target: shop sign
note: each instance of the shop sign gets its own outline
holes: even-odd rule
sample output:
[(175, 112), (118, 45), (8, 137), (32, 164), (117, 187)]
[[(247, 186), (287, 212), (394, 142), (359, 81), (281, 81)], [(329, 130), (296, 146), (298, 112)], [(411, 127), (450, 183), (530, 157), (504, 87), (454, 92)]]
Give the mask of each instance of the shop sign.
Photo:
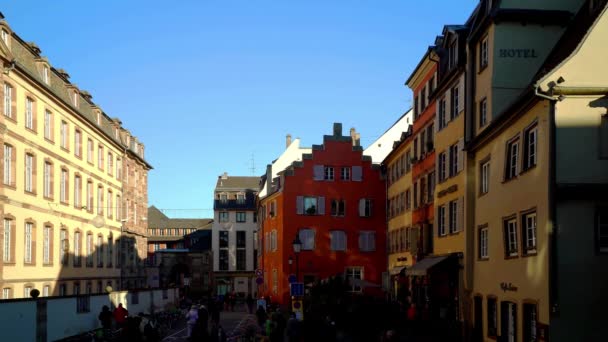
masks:
[(505, 292), (510, 291), (515, 292), (519, 289), (511, 283), (502, 282), (500, 285), (500, 288)]

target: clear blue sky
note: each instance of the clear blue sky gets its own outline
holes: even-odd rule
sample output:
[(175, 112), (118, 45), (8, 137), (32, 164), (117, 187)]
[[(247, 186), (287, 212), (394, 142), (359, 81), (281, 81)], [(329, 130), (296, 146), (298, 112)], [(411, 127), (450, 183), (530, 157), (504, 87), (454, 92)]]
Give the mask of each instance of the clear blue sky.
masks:
[(206, 1), (198, 0), (160, 1), (144, 0), (67, 1), (4, 0), (0, 9), (15, 32), (25, 40), (36, 42), (54, 67), (63, 68), (71, 75), (71, 81), (92, 94), (94, 100), (110, 117), (120, 117), (124, 125), (146, 145), (146, 158), (154, 167), (149, 176), (149, 204), (162, 209), (208, 209), (204, 210), (166, 210), (166, 214), (173, 217), (212, 217), (213, 190), (218, 175), (225, 171), (232, 175), (251, 175), (251, 160), (254, 155), (256, 176), (263, 174), (266, 165), (283, 153), (286, 133), (302, 138), (305, 146), (322, 143), (322, 135), (331, 133), (333, 122), (342, 122), (345, 131), (354, 126), (361, 134), (362, 145), (366, 146), (384, 132), (411, 104), (411, 93), (403, 83), (445, 24), (462, 24), (477, 4), (477, 0), (401, 1)]

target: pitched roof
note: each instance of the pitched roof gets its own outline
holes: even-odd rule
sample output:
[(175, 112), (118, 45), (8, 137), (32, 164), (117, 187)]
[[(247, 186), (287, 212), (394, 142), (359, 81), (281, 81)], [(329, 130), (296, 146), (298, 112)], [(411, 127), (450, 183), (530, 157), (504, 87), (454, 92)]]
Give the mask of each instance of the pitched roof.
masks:
[(206, 229), (210, 229), (214, 219), (208, 218), (169, 218), (158, 209), (154, 206), (148, 207), (148, 228), (187, 228)]
[(218, 180), (216, 184), (216, 190), (239, 189), (247, 189), (258, 190), (260, 187), (260, 177), (258, 176), (246, 177), (248, 176), (236, 176), (222, 175), (218, 176)]

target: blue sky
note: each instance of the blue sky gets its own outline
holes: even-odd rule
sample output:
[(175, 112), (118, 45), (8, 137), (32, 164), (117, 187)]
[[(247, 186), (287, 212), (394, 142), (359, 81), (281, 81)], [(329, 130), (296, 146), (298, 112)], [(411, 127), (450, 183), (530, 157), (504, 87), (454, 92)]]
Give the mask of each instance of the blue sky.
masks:
[(286, 133), (301, 138), (306, 146), (322, 143), (322, 135), (331, 133), (333, 122), (342, 122), (345, 131), (354, 126), (361, 134), (362, 145), (366, 146), (384, 132), (411, 104), (411, 91), (403, 84), (427, 48), (441, 32), (443, 24), (462, 24), (476, 5), (477, 0), (405, 1), (204, 1), (200, 0), (158, 1), (153, 0), (58, 1), (8, 0), (0, 8), (12, 29), (26, 41), (35, 41), (52, 65), (67, 70), (75, 84), (91, 93), (95, 101), (112, 117), (119, 117), (125, 126), (146, 145), (146, 158), (154, 167), (149, 176), (149, 202), (173, 217), (212, 217), (213, 190), (218, 175), (225, 171), (232, 175), (251, 175), (252, 155), (255, 162), (255, 175), (261, 175), (267, 165), (284, 151)]

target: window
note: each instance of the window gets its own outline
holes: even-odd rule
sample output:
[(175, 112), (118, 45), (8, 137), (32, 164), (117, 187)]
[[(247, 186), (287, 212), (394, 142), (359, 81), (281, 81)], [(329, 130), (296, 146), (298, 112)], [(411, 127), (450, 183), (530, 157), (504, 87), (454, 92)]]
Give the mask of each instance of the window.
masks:
[(66, 169), (62, 169), (61, 171), (60, 186), (60, 200), (63, 204), (68, 202), (68, 183), (69, 179), (68, 176), (68, 172)]
[(459, 201), (455, 200), (449, 202), (449, 231), (451, 234), (457, 232), (459, 229), (458, 224), (458, 202)]
[(480, 67), (480, 70), (484, 69), (488, 64), (488, 38), (487, 36), (481, 39), (479, 54)]
[(30, 286), (25, 286), (24, 289), (24, 298), (30, 298), (30, 294), (33, 288)]
[(418, 160), (418, 137), (416, 136), (413, 141), (413, 159), (414, 161)]
[(60, 146), (65, 149), (67, 150), (69, 148), (68, 143), (68, 126), (67, 122), (63, 121), (61, 121), (60, 132)]
[(372, 215), (373, 205), (373, 201), (370, 199), (360, 199), (359, 204), (359, 216), (362, 217), (371, 217)]
[(418, 189), (418, 182), (414, 182), (413, 187), (413, 203), (414, 209), (418, 208), (419, 204)]
[(72, 95), (73, 105), (76, 107), (78, 107), (78, 93), (77, 91), (73, 91)]
[(460, 87), (456, 86), (451, 89), (451, 109), (450, 120), (452, 120), (456, 118), (459, 114), (459, 88)]
[(342, 167), (341, 170), (341, 180), (346, 181), (346, 180), (350, 180), (350, 167)]
[(363, 252), (371, 251), (375, 251), (376, 247), (375, 246), (375, 232), (373, 231), (361, 231), (359, 234), (359, 247), (360, 251), (365, 251)]
[(438, 129), (440, 130), (446, 127), (447, 126), (446, 113), (446, 101), (445, 97), (439, 100), (438, 117)]
[(457, 42), (455, 41), (450, 44), (449, 48), (449, 52), (448, 61), (449, 69), (453, 68), (457, 64), (458, 60), (458, 57)]
[(63, 228), (60, 232), (60, 240), (59, 251), (60, 261), (62, 265), (67, 265), (68, 263), (69, 241), (68, 243), (67, 231)]
[(447, 179), (446, 166), (446, 152), (443, 152), (439, 154), (438, 159), (438, 169), (439, 181), (442, 182), (446, 180)]
[(538, 342), (537, 331), (537, 308), (536, 304), (530, 303), (523, 303), (523, 331), (524, 341), (529, 342)]
[(25, 116), (25, 127), (30, 130), (34, 130), (34, 102), (30, 97), (26, 97)]
[(228, 203), (228, 198), (227, 194), (223, 193), (219, 195), (220, 201), (220, 202), (224, 204)]
[[(86, 313), (90, 312), (90, 297), (88, 296), (82, 296), (77, 298), (77, 313)], [(76, 284), (74, 284), (74, 295), (79, 295), (80, 293), (80, 285)], [(133, 302), (133, 304), (137, 304), (135, 303)]]
[(415, 96), (414, 99), (414, 119), (415, 121), (420, 113), (420, 110), (418, 106), (419, 101), (418, 100), (418, 96)]
[(237, 252), (236, 256), (237, 266), (236, 264), (237, 270), (245, 270), (246, 268), (246, 232), (244, 231), (237, 231), (236, 234), (236, 244)]
[(332, 200), (331, 205), (331, 215), (334, 216), (344, 216), (345, 214), (345, 201), (343, 200)]
[(219, 254), (219, 270), (224, 271), (225, 271), (229, 270), (228, 251), (228, 249), (220, 249)]
[(537, 161), (537, 143), (538, 129), (535, 123), (533, 126), (526, 129), (524, 133), (524, 151), (523, 170), (529, 169), (535, 166)]
[(30, 154), (26, 154), (25, 157), (25, 191), (29, 192), (31, 193), (35, 191), (34, 187), (35, 183), (34, 175), (35, 171), (35, 161), (34, 156)]
[(13, 250), (12, 249), (12, 239), (15, 238), (12, 231), (12, 226), (13, 220), (4, 218), (4, 228), (3, 235), (4, 233), (3, 248), (3, 262), (13, 262), (12, 254)]
[(350, 267), (346, 269), (345, 276), (347, 282), (349, 287), (349, 292), (361, 292), (362, 290), (361, 286), (361, 282), (363, 279), (363, 268), (361, 267)]
[(219, 212), (219, 222), (229, 222), (229, 213), (227, 212)]
[(488, 251), (488, 234), (489, 232), (487, 227), (486, 227), (479, 229), (479, 238), (478, 242), (479, 250), (479, 258), (482, 259), (488, 259), (489, 256)]
[(89, 180), (87, 183), (87, 200), (86, 207), (88, 211), (92, 212), (93, 210), (93, 185), (92, 181)]
[(86, 247), (85, 245), (86, 251), (86, 267), (93, 267), (93, 235), (89, 232), (86, 236)]
[(447, 234), (446, 231), (446, 207), (445, 205), (443, 206), (439, 206), (438, 209), (438, 216), (437, 220), (438, 226), (438, 230), (439, 236), (444, 236)]
[(53, 127), (52, 125), (53, 121), (52, 114), (49, 110), (45, 110), (44, 127), (44, 136), (46, 140), (52, 141), (53, 139)]
[(103, 170), (104, 164), (103, 155), (104, 151), (103, 150), (103, 146), (99, 145), (98, 146), (98, 168), (101, 170)]
[(81, 233), (77, 230), (74, 234), (74, 266), (77, 267), (81, 266), (81, 251), (80, 247), (81, 239)]
[(60, 285), (59, 286), (59, 296), (66, 296), (67, 294), (67, 286), (66, 284), (62, 284)]
[(53, 168), (51, 163), (50, 162), (46, 162), (44, 163), (43, 188), (44, 194), (43, 194), (45, 198), (52, 198), (53, 196), (53, 189), (52, 180)]
[(333, 230), (335, 231), (330, 231), (330, 247), (332, 251), (346, 251), (347, 241), (347, 237), (345, 232), (343, 231)]
[(42, 76), (44, 83), (49, 84), (50, 82), (50, 71), (48, 67), (49, 66), (44, 65), (42, 68)]
[(518, 166), (519, 140), (517, 139), (510, 141), (507, 145), (506, 171), (505, 176), (506, 180), (514, 178), (518, 175), (518, 171), (517, 164)]
[(81, 158), (82, 154), (82, 134), (80, 130), (76, 129), (74, 133), (74, 152), (76, 157)]
[(5, 83), (4, 86), (4, 115), (9, 118), (14, 119), (13, 116), (13, 104), (12, 106), (14, 94), (13, 91), (13, 87), (7, 83)]
[(324, 180), (334, 180), (334, 169), (333, 167), (325, 166), (324, 169)]
[(103, 267), (103, 254), (104, 256), (103, 249), (103, 238), (102, 236), (98, 236), (97, 238), (96, 253), (97, 263), (97, 267)]
[(517, 221), (514, 217), (513, 219), (509, 219), (504, 221), (505, 256), (509, 257), (518, 256), (517, 230)]
[(81, 196), (82, 180), (80, 176), (76, 175), (74, 179), (74, 204), (75, 208), (80, 209), (82, 208)]
[(597, 227), (596, 240), (598, 251), (601, 253), (608, 253), (608, 207), (598, 207), (596, 217), (596, 223)]
[(88, 139), (87, 140), (87, 161), (92, 164), (93, 162), (93, 153), (94, 146), (93, 142), (90, 138)]
[(601, 116), (599, 137), (600, 149), (599, 147), (600, 153), (600, 158), (603, 159), (608, 159), (608, 114), (605, 114)]
[(412, 165), (411, 150), (407, 150), (405, 153), (406, 172), (407, 173), (411, 171)]
[(428, 174), (427, 179), (428, 179), (427, 184), (428, 188), (427, 192), (428, 198), (428, 203), (430, 203), (434, 201), (435, 181), (435, 172), (433, 171)]
[(410, 210), (412, 206), (411, 195), (411, 190), (409, 189), (407, 189), (405, 193), (405, 204), (406, 210)]
[(537, 219), (536, 212), (535, 212), (522, 215), (522, 238), (523, 250), (524, 254), (536, 254), (537, 238), (536, 240), (537, 232)]
[(303, 198), (304, 202), (304, 213), (308, 215), (316, 215), (318, 212), (317, 201), (317, 197), (305, 197)]
[(314, 250), (315, 248), (315, 231), (312, 229), (300, 229), (299, 232), (299, 236), (300, 240), (302, 243), (301, 249), (304, 250)]
[(48, 297), (50, 294), (50, 286), (48, 285), (44, 285), (43, 288), (42, 296), (44, 297)]
[(33, 252), (35, 247), (33, 245), (33, 241), (35, 233), (34, 232), (34, 227), (33, 223), (27, 222), (25, 225), (25, 229), (24, 240), (25, 244), (24, 253), (24, 262), (30, 265), (33, 261)]
[(219, 247), (222, 248), (228, 248), (229, 242), (229, 232), (227, 231), (220, 231), (219, 234)]
[(113, 195), (112, 191), (108, 188), (107, 193), (107, 202), (106, 200), (107, 206), (107, 210), (106, 214), (108, 218), (112, 218), (113, 208)]
[(112, 267), (113, 255), (113, 237), (111, 234), (107, 239), (107, 265), (108, 267)]
[(487, 300), (487, 333), (488, 337), (497, 338), (497, 326), (498, 328), (497, 319), (498, 318), (497, 311), (497, 303), (495, 297), (489, 297)]
[(449, 147), (449, 154), (450, 158), (449, 163), (449, 176), (451, 177), (455, 176), (458, 172), (458, 155), (459, 153), (458, 148), (458, 144), (455, 144)]
[(420, 108), (423, 112), (426, 107), (426, 87), (427, 86), (423, 87), (420, 93)]
[(241, 223), (246, 222), (246, 212), (236, 212), (236, 222), (240, 222)]
[(481, 173), (480, 188), (480, 192), (481, 194), (485, 194), (489, 192), (490, 170), (490, 161), (486, 161), (481, 164), (481, 168), (480, 169)]
[(52, 256), (51, 258), (53, 232), (52, 227), (47, 225), (48, 226), (44, 226), (43, 231), (43, 264), (51, 264)]
[(120, 221), (122, 218), (122, 204), (120, 195), (116, 195), (116, 213), (115, 217), (117, 221)]
[(6, 45), (8, 46), (9, 42), (9, 32), (4, 29), (2, 29), (1, 32), (1, 38), (5, 44)]
[(487, 98), (485, 98), (480, 101), (479, 106), (479, 125), (480, 127), (484, 127), (487, 123), (488, 118), (487, 115)]
[(238, 194), (237, 195), (237, 204), (245, 204), (245, 194), (240, 193)]
[(275, 229), (276, 230), (272, 230), (270, 236), (270, 248), (273, 252), (277, 251), (278, 246), (277, 243), (277, 230)]
[(13, 162), (15, 157), (13, 153), (13, 146), (5, 144), (4, 147), (4, 173), (3, 180), (4, 184), (10, 186), (14, 186), (14, 172), (13, 168), (14, 168)]

